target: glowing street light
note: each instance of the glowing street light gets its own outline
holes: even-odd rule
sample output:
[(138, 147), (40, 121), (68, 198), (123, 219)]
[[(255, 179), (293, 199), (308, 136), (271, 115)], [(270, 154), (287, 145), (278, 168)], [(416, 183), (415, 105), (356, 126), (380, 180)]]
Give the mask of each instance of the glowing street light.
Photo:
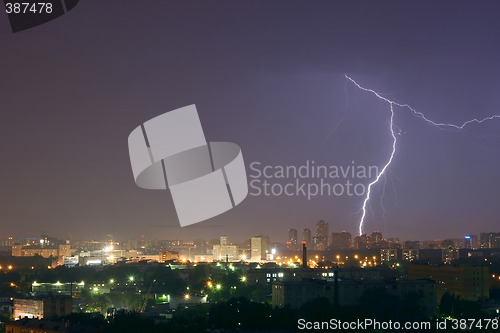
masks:
[(222, 288), (221, 284), (216, 284), (216, 289), (219, 290)]

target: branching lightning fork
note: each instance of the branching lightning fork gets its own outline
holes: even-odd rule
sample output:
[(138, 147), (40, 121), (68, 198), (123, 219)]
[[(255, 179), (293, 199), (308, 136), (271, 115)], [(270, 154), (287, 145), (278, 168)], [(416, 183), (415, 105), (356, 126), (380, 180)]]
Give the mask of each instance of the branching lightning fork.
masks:
[(358, 88), (363, 91), (371, 93), (381, 100), (389, 104), (390, 108), (390, 132), (393, 140), (392, 143), (392, 150), (388, 160), (376, 178), (368, 186), (366, 195), (363, 201), (361, 218), (359, 222), (359, 234), (363, 235), (363, 228), (367, 211), (367, 206), (370, 200), (372, 187), (376, 185), (384, 174), (393, 161), (396, 152), (397, 142), (397, 137), (395, 133), (394, 117), (395, 113), (394, 108), (395, 106), (405, 108), (411, 111), (413, 115), (424, 120), (426, 122), (431, 125), (442, 129), (446, 128), (450, 128), (458, 130), (462, 130), (468, 125), (475, 123), (476, 124), (481, 124), (489, 120), (500, 119), (500, 115), (494, 115), (479, 119), (475, 118), (467, 121), (459, 125), (450, 123), (442, 123), (436, 122), (430, 119), (421, 112), (418, 111), (406, 104), (401, 104), (382, 96), (374, 90), (363, 87), (353, 79), (347, 75), (344, 76)]

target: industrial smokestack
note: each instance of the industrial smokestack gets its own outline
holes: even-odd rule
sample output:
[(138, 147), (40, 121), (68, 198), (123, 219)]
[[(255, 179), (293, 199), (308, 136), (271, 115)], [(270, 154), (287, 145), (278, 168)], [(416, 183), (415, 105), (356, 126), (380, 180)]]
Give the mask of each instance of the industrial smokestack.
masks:
[(303, 248), (302, 265), (303, 268), (306, 268), (307, 266), (307, 250), (305, 242), (303, 244), (302, 242)]
[(339, 283), (338, 274), (339, 270), (338, 269), (338, 265), (337, 265), (334, 271), (334, 305), (335, 309), (338, 309), (339, 305)]

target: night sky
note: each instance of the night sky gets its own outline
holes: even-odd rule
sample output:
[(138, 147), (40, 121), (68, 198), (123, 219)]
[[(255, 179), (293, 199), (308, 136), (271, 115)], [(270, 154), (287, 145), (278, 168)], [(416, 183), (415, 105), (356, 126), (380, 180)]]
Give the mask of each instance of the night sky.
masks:
[[(224, 233), (237, 242), (256, 234), (266, 234), (274, 240), (286, 240), (288, 228), (312, 228), (320, 218), (330, 223), (330, 231), (346, 230), (357, 234), (362, 197), (249, 197), (239, 206), (215, 218), (181, 229), (169, 192), (138, 189), (133, 180), (127, 146), (128, 135), (136, 126), (162, 113), (196, 103), (207, 140), (235, 142), (241, 147), (247, 167), (253, 161), (271, 165), (301, 165), (307, 160), (326, 165), (384, 165), (390, 151), (389, 106), (348, 82), (343, 74), (397, 102), (410, 105), (436, 121), (456, 123), (500, 113), (500, 3), (493, 1), (156, 1), (110, 0), (104, 1), (83, 1), (65, 16), (46, 24), (13, 35), (6, 16), (0, 13), (0, 171), (0, 204), (1, 238), (38, 236), (43, 232), (62, 238), (136, 238), (143, 234), (148, 238), (167, 239), (216, 238)], [(462, 237), (466, 234), (500, 230), (500, 120), (468, 127), (463, 131), (441, 130), (430, 126), (401, 108), (395, 108), (399, 148), (385, 180), (385, 194), (381, 201), (383, 181), (373, 188), (372, 211), (367, 215), (366, 232), (379, 230), (386, 236), (406, 240)]]

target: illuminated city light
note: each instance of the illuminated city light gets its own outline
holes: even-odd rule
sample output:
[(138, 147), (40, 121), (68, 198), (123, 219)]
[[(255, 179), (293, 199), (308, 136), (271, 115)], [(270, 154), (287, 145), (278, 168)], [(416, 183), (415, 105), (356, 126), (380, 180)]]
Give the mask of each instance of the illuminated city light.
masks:
[(114, 247), (111, 245), (107, 245), (109, 246), (104, 247), (103, 251), (106, 252), (110, 252), (114, 250)]

